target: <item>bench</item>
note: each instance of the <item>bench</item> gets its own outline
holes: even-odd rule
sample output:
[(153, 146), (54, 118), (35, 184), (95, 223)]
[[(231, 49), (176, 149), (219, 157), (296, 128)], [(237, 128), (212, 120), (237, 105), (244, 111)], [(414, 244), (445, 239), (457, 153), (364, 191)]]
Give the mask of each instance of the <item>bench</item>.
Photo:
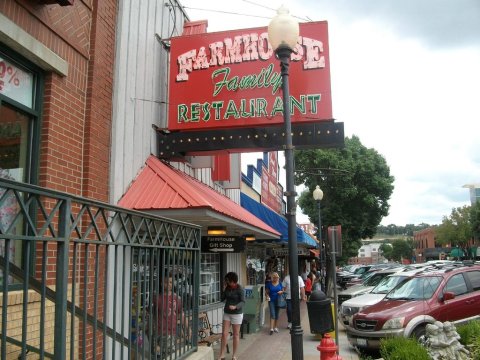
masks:
[[(208, 317), (207, 313), (200, 313), (199, 316), (198, 344), (200, 346), (211, 346), (221, 340), (223, 334), (214, 333)], [(229, 347), (227, 342), (226, 350), (229, 354)]]

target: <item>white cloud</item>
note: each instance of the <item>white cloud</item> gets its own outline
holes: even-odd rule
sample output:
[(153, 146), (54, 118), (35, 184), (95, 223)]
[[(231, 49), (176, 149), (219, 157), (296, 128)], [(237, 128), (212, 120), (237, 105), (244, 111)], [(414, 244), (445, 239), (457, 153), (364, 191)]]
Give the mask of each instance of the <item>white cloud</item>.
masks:
[[(420, 3), (413, 0), (394, 1), (390, 0), (338, 0), (325, 4), (310, 0), (301, 0), (287, 4), (293, 15), (314, 20), (327, 20), (329, 24), (329, 40), (331, 67), (333, 110), (334, 118), (344, 123), (346, 136), (357, 135), (365, 146), (374, 148), (385, 157), (395, 179), (395, 189), (391, 199), (390, 215), (381, 223), (403, 225), (409, 223), (440, 223), (443, 216), (448, 216), (453, 208), (469, 204), (469, 192), (461, 185), (480, 182), (480, 108), (478, 101), (480, 94), (480, 4), (477, 0), (424, 0)], [(275, 11), (240, 0), (221, 3), (209, 0), (200, 2), (189, 0), (181, 3), (188, 6), (252, 14), (265, 17), (247, 17), (186, 9), (192, 20), (208, 19), (210, 31), (215, 31), (262, 26), (267, 26)], [(277, 9), (283, 2), (271, 1), (268, 8)]]

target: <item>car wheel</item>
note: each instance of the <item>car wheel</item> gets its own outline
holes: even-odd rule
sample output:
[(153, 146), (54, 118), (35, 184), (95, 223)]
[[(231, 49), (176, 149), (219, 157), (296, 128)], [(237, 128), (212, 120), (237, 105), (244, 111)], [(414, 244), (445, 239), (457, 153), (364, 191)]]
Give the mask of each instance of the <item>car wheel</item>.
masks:
[(413, 337), (418, 340), (422, 337), (426, 335), (426, 326), (424, 325), (420, 325), (416, 327), (412, 333), (412, 337)]

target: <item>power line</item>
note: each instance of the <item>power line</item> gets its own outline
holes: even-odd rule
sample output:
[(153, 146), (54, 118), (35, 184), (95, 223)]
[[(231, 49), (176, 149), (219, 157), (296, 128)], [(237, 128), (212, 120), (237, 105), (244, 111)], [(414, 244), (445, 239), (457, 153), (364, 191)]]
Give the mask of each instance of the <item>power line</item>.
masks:
[(256, 6), (264, 8), (270, 10), (275, 11), (278, 9), (274, 9), (270, 7), (268, 7), (262, 4), (257, 3), (253, 1), (245, 0), (241, 0), (244, 2), (252, 4)]
[(184, 9), (194, 10), (201, 11), (216, 13), (220, 13), (233, 15), (251, 17), (269, 19), (271, 19), (271, 17), (257, 15), (249, 14), (245, 14), (234, 12), (224, 11), (220, 10), (216, 10), (203, 8), (199, 8), (183, 6)]
[[(266, 19), (270, 19), (273, 17), (269, 16), (265, 16), (250, 14), (235, 12), (221, 10), (204, 8), (200, 8), (187, 6), (183, 6), (183, 9), (195, 10), (200, 11), (215, 13), (219, 13), (240, 16), (258, 18)], [(276, 11), (276, 9), (271, 8), (246, 0), (241, 0), (246, 2), (269, 10)], [(298, 16), (292, 15), (293, 17), (303, 21), (312, 21), (309, 17), (303, 18)]]
[[(278, 10), (273, 8), (265, 6), (265, 5), (257, 3), (253, 1), (247, 0), (242, 0), (242, 1), (259, 7), (270, 10), (275, 12)], [(292, 17), (296, 18), (300, 20), (307, 21), (312, 21), (309, 17), (301, 18), (303, 17), (296, 16), (292, 14)]]

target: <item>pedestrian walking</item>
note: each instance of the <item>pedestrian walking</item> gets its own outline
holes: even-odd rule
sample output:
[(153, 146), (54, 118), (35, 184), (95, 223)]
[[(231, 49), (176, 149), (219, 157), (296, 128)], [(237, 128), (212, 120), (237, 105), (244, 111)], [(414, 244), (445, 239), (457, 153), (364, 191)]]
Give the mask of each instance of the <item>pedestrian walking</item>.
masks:
[(315, 283), (315, 278), (316, 278), (313, 272), (310, 272), (307, 276), (307, 278), (305, 282), (305, 292), (307, 299), (308, 300), (312, 292), (314, 281)]
[(282, 283), (280, 281), (279, 274), (275, 272), (271, 274), (271, 281), (267, 283), (265, 287), (266, 297), (268, 301), (270, 314), (270, 335), (279, 332), (277, 325), (277, 323), (281, 306), (279, 302), (283, 298), (284, 290)]
[(243, 306), (245, 302), (244, 291), (243, 287), (238, 282), (238, 275), (234, 272), (228, 272), (224, 279), (224, 287), (221, 296), (221, 300), (225, 302), (222, 329), (222, 333), (221, 346), (219, 358), (221, 360), (225, 360), (225, 355), (226, 347), (231, 325), (233, 330), (233, 347), (232, 360), (236, 360), (236, 352), (238, 347), (240, 336), (240, 329), (243, 319)]
[[(292, 312), (291, 295), (292, 297), (291, 290), (291, 286), (290, 275), (286, 275), (284, 279), (282, 284), (283, 286), (286, 298), (287, 308), (287, 314), (288, 324), (287, 328), (291, 329), (292, 325)], [(305, 289), (305, 285), (303, 280), (300, 275), (299, 277), (298, 275), (298, 282), (299, 292), (298, 297), (299, 295), (300, 300), (306, 300)]]

